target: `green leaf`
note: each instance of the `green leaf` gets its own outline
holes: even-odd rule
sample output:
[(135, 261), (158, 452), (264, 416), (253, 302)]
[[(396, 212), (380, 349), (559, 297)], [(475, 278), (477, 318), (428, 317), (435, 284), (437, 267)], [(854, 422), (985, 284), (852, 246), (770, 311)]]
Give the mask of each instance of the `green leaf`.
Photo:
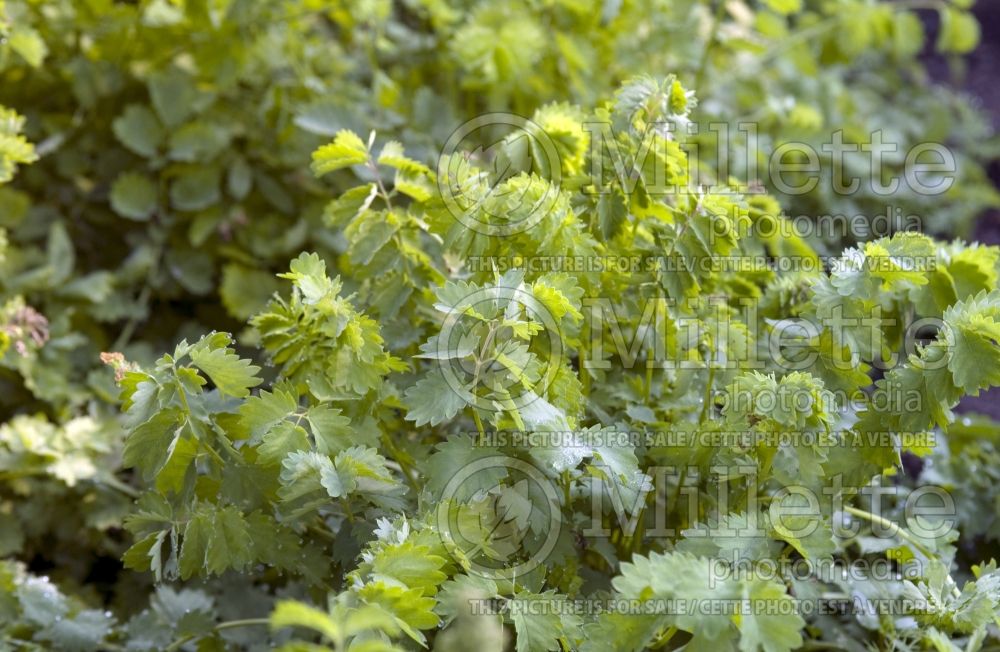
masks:
[(169, 191), (171, 203), (176, 209), (186, 211), (195, 211), (204, 209), (218, 203), (221, 199), (220, 180), (220, 173), (218, 169), (213, 167), (194, 167), (180, 173), (172, 183)]
[(187, 162), (210, 161), (223, 151), (229, 144), (230, 135), (227, 129), (222, 125), (198, 121), (194, 121), (183, 126), (171, 134), (169, 142), (169, 157), (174, 160)]
[(253, 178), (252, 173), (252, 169), (243, 157), (236, 157), (227, 169), (227, 190), (230, 195), (238, 200), (244, 200), (252, 188)]
[(267, 465), (279, 465), (291, 452), (308, 450), (310, 446), (305, 430), (300, 425), (287, 421), (283, 421), (268, 431), (263, 437), (262, 444), (258, 447), (259, 463)]
[(65, 615), (69, 609), (66, 598), (50, 581), (29, 576), (17, 585), (16, 595), (25, 619), (33, 623), (44, 626), (51, 624)]
[(442, 372), (438, 369), (432, 369), (413, 386), (406, 391), (405, 397), (408, 408), (405, 420), (412, 421), (418, 427), (427, 424), (435, 426), (451, 419), (463, 409), (475, 401), (470, 394), (462, 395), (447, 382)]
[(296, 451), (288, 454), (282, 464), (280, 479), (282, 487), (279, 491), (279, 496), (286, 501), (293, 501), (317, 492), (323, 492), (327, 496), (313, 499), (326, 503), (328, 498), (339, 498), (347, 493), (337, 470), (329, 457), (310, 451)]
[(765, 4), (771, 9), (779, 14), (786, 15), (797, 13), (802, 10), (802, 0), (765, 0)]
[(204, 570), (209, 538), (213, 527), (210, 514), (205, 512), (199, 512), (192, 516), (184, 530), (179, 558), (179, 570), (181, 579), (188, 579), (198, 575)]
[(270, 624), (272, 628), (277, 629), (289, 627), (299, 627), (313, 630), (321, 634), (331, 641), (338, 640), (344, 635), (342, 627), (337, 623), (326, 613), (303, 603), (291, 600), (280, 600), (276, 605), (270, 616)]
[(791, 494), (773, 502), (769, 507), (770, 523), (773, 536), (792, 545), (803, 558), (812, 560), (827, 559), (837, 551), (830, 525), (827, 521), (813, 511), (800, 495)]
[(940, 10), (941, 30), (938, 36), (937, 47), (940, 52), (962, 54), (970, 52), (976, 48), (980, 41), (981, 31), (979, 24), (975, 16), (969, 12), (951, 7), (945, 7)]
[(367, 212), (355, 219), (345, 230), (345, 235), (350, 241), (350, 258), (353, 264), (360, 266), (369, 264), (376, 255), (392, 238), (399, 226), (391, 213), (375, 212)]
[(351, 188), (329, 203), (325, 210), (324, 215), (326, 222), (331, 226), (343, 226), (365, 213), (378, 195), (378, 190), (376, 184), (367, 184), (362, 186)]
[[(436, 500), (444, 498), (442, 493), (449, 481), (466, 467), (478, 460), (498, 455), (498, 451), (493, 448), (476, 446), (475, 440), (469, 436), (454, 436), (438, 445), (435, 451), (428, 459), (424, 471), (427, 489)], [(474, 474), (458, 488), (460, 492), (446, 498), (460, 501), (468, 500), (479, 491), (488, 491), (500, 486), (507, 475), (507, 468), (500, 463), (492, 468), (486, 468)]]
[(249, 360), (239, 358), (237, 354), (226, 346), (229, 341), (228, 335), (221, 338), (217, 335), (204, 338), (192, 348), (189, 354), (194, 365), (207, 374), (219, 391), (237, 398), (248, 397), (250, 388), (259, 385), (262, 381), (257, 375), (261, 368), (251, 364)]
[[(760, 650), (767, 652), (785, 652), (799, 648), (804, 643), (800, 633), (805, 624), (801, 617), (794, 611), (792, 600), (787, 594), (784, 586), (775, 582), (759, 580), (752, 580), (744, 590), (744, 599), (758, 606), (757, 610), (748, 615), (743, 616), (739, 622), (740, 636), (739, 649), (744, 652), (753, 652)], [(772, 610), (769, 614), (768, 607)]]
[(240, 415), (244, 425), (249, 431), (252, 438), (256, 439), (261, 437), (282, 421), (298, 410), (298, 399), (289, 391), (283, 388), (276, 388), (272, 391), (261, 390), (257, 396), (250, 397), (240, 406)]
[(245, 320), (257, 313), (265, 306), (274, 293), (280, 289), (279, 281), (271, 273), (249, 268), (239, 264), (233, 263), (225, 265), (222, 269), (222, 277), (219, 292), (223, 304), (229, 314), (238, 319)]
[(448, 576), (441, 570), (447, 562), (443, 557), (431, 554), (431, 547), (415, 545), (411, 542), (404, 542), (396, 545), (387, 546), (379, 551), (372, 562), (371, 573), (383, 581), (394, 580), (413, 588), (423, 588), (423, 595), (435, 595), (437, 588)]
[(426, 637), (418, 630), (434, 628), (439, 624), (439, 617), (432, 611), (435, 604), (434, 598), (423, 597), (420, 590), (409, 589), (380, 582), (371, 582), (360, 588), (358, 594), (362, 600), (369, 604), (379, 606), (394, 616), (397, 624), (403, 631), (417, 642), (423, 644)]
[(355, 434), (351, 426), (351, 420), (341, 414), (341, 410), (320, 405), (307, 409), (306, 418), (309, 422), (318, 452), (325, 455), (334, 455), (358, 443), (354, 439)]
[(176, 68), (171, 68), (165, 71), (157, 72), (150, 76), (148, 86), (153, 105), (162, 122), (168, 127), (177, 127), (195, 111), (199, 103), (200, 95), (194, 84), (194, 80), (186, 73)]
[(598, 199), (597, 210), (601, 233), (606, 240), (612, 240), (620, 231), (626, 220), (628, 213), (624, 197), (618, 190), (610, 190), (601, 194)]
[(541, 594), (536, 594), (525, 592), (518, 593), (515, 599), (528, 603), (535, 601), (548, 603), (549, 608), (533, 610), (526, 604), (512, 613), (512, 618), (517, 637), (516, 652), (550, 652), (562, 649), (560, 639), (563, 635), (563, 625), (558, 608), (551, 608), (558, 599), (554, 590)]
[(1000, 290), (989, 293), (982, 292), (972, 299), (956, 304), (944, 312), (945, 329), (944, 336), (949, 348), (948, 368), (953, 374), (955, 385), (969, 393), (977, 393), (980, 389), (1000, 385)]
[(196, 457), (199, 449), (199, 442), (191, 433), (189, 428), (181, 428), (176, 431), (175, 436), (168, 449), (166, 459), (158, 471), (156, 477), (156, 489), (165, 494), (172, 491), (179, 494), (182, 489), (189, 467)]
[(381, 165), (385, 165), (408, 173), (425, 174), (429, 174), (430, 170), (427, 166), (405, 156), (402, 144), (397, 141), (389, 141), (384, 145), (376, 162)]
[(404, 489), (385, 465), (387, 461), (376, 449), (358, 446), (354, 446), (337, 454), (334, 463), (340, 483), (349, 491), (357, 491), (372, 497), (399, 493)]
[(101, 649), (105, 644), (105, 639), (112, 631), (113, 619), (100, 610), (88, 609), (79, 612), (71, 617), (59, 619), (39, 634), (39, 638), (51, 642), (57, 649), (69, 652), (77, 651), (81, 652)]
[(115, 119), (112, 126), (115, 135), (121, 143), (138, 155), (148, 158), (155, 156), (164, 138), (164, 131), (157, 118), (146, 106), (135, 104), (127, 106), (122, 115)]
[(169, 449), (180, 428), (182, 416), (178, 410), (164, 410), (155, 413), (151, 418), (140, 425), (129, 434), (125, 444), (123, 461), (126, 466), (137, 468), (146, 479), (152, 479), (162, 466), (167, 458)]
[(206, 570), (211, 573), (221, 574), (230, 568), (240, 570), (253, 561), (252, 546), (247, 523), (243, 515), (237, 508), (229, 506), (215, 512), (213, 516), (213, 525), (208, 538), (205, 560)]
[(427, 175), (421, 173), (417, 173), (400, 170), (396, 173), (394, 181), (394, 189), (418, 202), (425, 202), (431, 199), (434, 195), (435, 191), (433, 183)]
[(158, 193), (156, 186), (149, 178), (142, 174), (127, 172), (118, 177), (112, 187), (110, 199), (113, 210), (121, 216), (138, 221), (148, 220), (156, 210)]
[(17, 25), (11, 31), (8, 38), (9, 47), (24, 59), (32, 68), (39, 68), (48, 54), (48, 48), (38, 31), (32, 27)]
[[(35, 162), (38, 158), (34, 148), (21, 134), (24, 124), (24, 118), (13, 111), (0, 106), (0, 185), (6, 183), (12, 179), (18, 165)], [(0, 195), (0, 204), (8, 215), (7, 219), (0, 219), (0, 224), (15, 225), (21, 218), (13, 217), (19, 214), (23, 215), (28, 206), (18, 207), (21, 202), (16, 200), (23, 197), (23, 204), (27, 201), (26, 196), (18, 194), (6, 196)], [(0, 262), (2, 262), (2, 251), (0, 251)]]
[(312, 154), (312, 171), (317, 176), (321, 176), (329, 172), (354, 165), (362, 164), (368, 161), (369, 157), (368, 149), (360, 138), (355, 134), (347, 130), (341, 130), (335, 137), (333, 142), (318, 149)]

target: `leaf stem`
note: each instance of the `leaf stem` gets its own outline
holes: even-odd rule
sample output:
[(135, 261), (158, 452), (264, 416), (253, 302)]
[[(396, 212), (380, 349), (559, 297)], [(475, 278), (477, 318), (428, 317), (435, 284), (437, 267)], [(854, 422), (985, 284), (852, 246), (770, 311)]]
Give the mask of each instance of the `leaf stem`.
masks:
[[(266, 626), (270, 622), (268, 618), (250, 618), (252, 619), (233, 620), (220, 623), (211, 628), (213, 632), (218, 632), (230, 629), (252, 626)], [(198, 637), (195, 635), (189, 635), (178, 639), (171, 643), (165, 650), (165, 652), (175, 652), (180, 649), (187, 643)]]
[(676, 634), (679, 629), (675, 626), (671, 626), (651, 644), (651, 649), (659, 649), (665, 646)]
[(413, 490), (415, 495), (419, 495), (420, 493), (413, 476), (413, 468), (410, 462), (409, 456), (397, 446), (395, 442), (388, 433), (383, 433), (382, 438), (382, 443), (395, 461), (399, 464), (401, 472), (407, 482)]
[(889, 531), (891, 535), (899, 537), (912, 545), (920, 552), (929, 558), (936, 558), (936, 555), (925, 546), (918, 540), (895, 523), (873, 513), (857, 508), (850, 506), (844, 506), (844, 511), (852, 515), (870, 522), (879, 525)]
[(715, 351), (714, 344), (709, 342), (709, 349), (707, 358), (708, 372), (703, 399), (703, 404), (699, 416), (699, 425), (704, 423), (708, 416), (712, 401), (715, 367), (714, 363)]
[(120, 492), (136, 500), (140, 496), (140, 492), (133, 487), (123, 482), (117, 478), (111, 475), (103, 476), (98, 479), (98, 484), (103, 484)]
[(374, 160), (369, 159), (368, 164), (369, 169), (372, 171), (375, 177), (378, 188), (388, 210), (392, 210), (392, 205), (391, 198), (381, 178), (377, 164)]
[(477, 409), (472, 405), (472, 410), (473, 416), (477, 430), (479, 434), (480, 441), (480, 445), (485, 444), (485, 431), (483, 423)]

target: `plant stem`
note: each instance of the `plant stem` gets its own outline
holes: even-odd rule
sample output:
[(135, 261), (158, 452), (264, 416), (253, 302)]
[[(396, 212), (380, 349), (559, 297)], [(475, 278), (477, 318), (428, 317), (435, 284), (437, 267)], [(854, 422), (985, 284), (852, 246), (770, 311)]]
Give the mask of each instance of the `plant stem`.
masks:
[(850, 514), (879, 525), (887, 530), (894, 536), (896, 536), (906, 541), (912, 545), (920, 552), (929, 558), (933, 558), (937, 556), (918, 540), (895, 523), (872, 513), (861, 509), (849, 506), (845, 506), (844, 511)]
[(481, 445), (485, 443), (485, 431), (483, 423), (479, 414), (475, 407), (472, 407), (473, 416), (477, 430), (479, 434), (480, 440)]
[(651, 649), (659, 649), (663, 647), (675, 636), (678, 631), (677, 626), (671, 626), (656, 640), (651, 644)]
[(383, 433), (382, 438), (382, 443), (399, 466), (402, 474), (414, 492), (414, 495), (419, 495), (420, 491), (416, 484), (414, 477), (413, 468), (410, 462), (409, 455), (400, 449), (396, 444), (389, 433)]
[(715, 367), (713, 359), (715, 356), (714, 346), (710, 341), (709, 346), (709, 355), (707, 356), (708, 372), (703, 400), (703, 405), (699, 417), (699, 425), (704, 423), (708, 416), (712, 401)]
[(101, 477), (98, 481), (99, 484), (103, 484), (120, 492), (132, 498), (137, 498), (140, 496), (140, 492), (134, 488), (111, 475)]
[[(904, 540), (918, 550), (922, 554), (929, 559), (933, 559), (938, 558), (938, 556), (908, 532), (891, 521), (856, 507), (845, 506), (843, 511), (873, 523), (877, 523), (889, 531), (890, 534)], [(958, 587), (958, 582), (955, 581), (949, 572), (948, 579), (951, 584), (951, 592), (956, 598), (962, 594)]]
[[(265, 626), (269, 624), (269, 618), (253, 618), (249, 619), (237, 620), (223, 622), (214, 626), (212, 632), (218, 632), (229, 629), (251, 626)], [(165, 649), (165, 652), (175, 652), (187, 643), (195, 639), (196, 635), (189, 635), (176, 640)]]
[(392, 205), (391, 198), (381, 178), (376, 162), (370, 159), (368, 162), (368, 167), (374, 174), (379, 192), (386, 205), (387, 209), (392, 210)]

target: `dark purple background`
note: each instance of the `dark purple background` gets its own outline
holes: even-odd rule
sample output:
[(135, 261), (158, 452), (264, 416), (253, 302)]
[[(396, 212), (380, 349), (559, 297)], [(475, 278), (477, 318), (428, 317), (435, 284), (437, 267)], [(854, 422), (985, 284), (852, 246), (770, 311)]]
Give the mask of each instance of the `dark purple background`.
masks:
[[(932, 52), (938, 29), (938, 17), (935, 11), (923, 12), (929, 38), (928, 53), (924, 56), (934, 81), (963, 90), (980, 100), (982, 108), (992, 116), (994, 128), (1000, 130), (1000, 3), (995, 0), (979, 0), (973, 10), (982, 25), (982, 40), (976, 51), (966, 58), (964, 70), (959, 69), (957, 76), (944, 58)], [(1000, 421), (1000, 387), (982, 393), (979, 397), (965, 397), (958, 408), (958, 412), (975, 412), (987, 414)], [(1000, 245), (1000, 210), (991, 210), (984, 213), (977, 222), (973, 237), (983, 243)], [(1000, 161), (994, 161), (989, 168), (990, 175), (995, 185), (1000, 185)]]

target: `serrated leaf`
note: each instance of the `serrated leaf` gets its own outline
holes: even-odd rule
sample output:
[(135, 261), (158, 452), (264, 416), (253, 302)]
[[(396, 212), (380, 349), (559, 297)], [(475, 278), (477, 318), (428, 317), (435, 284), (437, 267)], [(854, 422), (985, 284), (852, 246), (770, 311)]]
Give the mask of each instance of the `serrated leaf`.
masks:
[(261, 390), (257, 396), (250, 397), (240, 406), (240, 415), (245, 427), (249, 430), (251, 438), (260, 438), (280, 422), (292, 415), (298, 408), (298, 400), (288, 389), (276, 388), (272, 391)]
[(341, 626), (330, 618), (328, 614), (308, 605), (292, 600), (281, 600), (276, 605), (270, 616), (271, 627), (277, 629), (289, 627), (300, 627), (313, 630), (321, 634), (331, 641), (338, 640), (343, 636), (343, 630)]
[(428, 458), (425, 472), (427, 488), (436, 499), (446, 498), (462, 502), (469, 499), (478, 492), (492, 490), (499, 486), (507, 476), (508, 470), (504, 465), (499, 463), (491, 468), (485, 468), (474, 474), (458, 488), (460, 493), (445, 497), (442, 492), (449, 481), (465, 468), (479, 460), (499, 455), (496, 449), (476, 446), (475, 440), (468, 436), (455, 436), (438, 445), (434, 453)]
[(342, 193), (339, 197), (328, 204), (324, 212), (324, 218), (329, 226), (343, 226), (365, 213), (378, 195), (378, 190), (376, 184), (367, 184), (362, 186), (354, 187)]
[(342, 415), (341, 410), (320, 405), (308, 409), (306, 414), (318, 452), (325, 455), (334, 455), (358, 443), (352, 440), (354, 435), (350, 419)]
[(146, 479), (152, 479), (154, 475), (162, 466), (167, 457), (169, 448), (176, 432), (180, 429), (182, 416), (178, 411), (170, 410), (164, 410), (157, 413), (151, 418), (134, 429), (128, 437), (125, 444), (123, 461), (126, 466), (138, 468)]
[(40, 633), (39, 638), (51, 642), (57, 649), (69, 652), (90, 652), (104, 648), (105, 638), (112, 632), (113, 619), (100, 610), (88, 609), (79, 612), (71, 617), (58, 620)]
[(205, 566), (209, 540), (213, 526), (210, 513), (206, 512), (198, 512), (191, 517), (184, 530), (179, 558), (179, 570), (181, 579), (188, 579), (203, 573)]
[(312, 170), (317, 177), (342, 168), (365, 163), (369, 157), (367, 148), (362, 140), (353, 132), (346, 130), (341, 130), (337, 134), (332, 143), (319, 148), (312, 154)]
[[(526, 604), (524, 609), (518, 608), (511, 616), (517, 636), (516, 643), (516, 652), (550, 652), (558, 650), (562, 647), (559, 640), (563, 635), (563, 625), (559, 614), (559, 610), (555, 608), (532, 610)], [(518, 600), (527, 603), (534, 601), (540, 601), (554, 602), (559, 599), (554, 592), (539, 594), (523, 592), (516, 595)]]
[(213, 348), (209, 346), (197, 346), (191, 350), (190, 355), (193, 364), (206, 373), (220, 391), (238, 398), (243, 398), (249, 395), (249, 389), (258, 385), (263, 381), (255, 374), (260, 371), (259, 367), (251, 364), (249, 360), (242, 359), (234, 352), (226, 348)]
[(252, 547), (246, 520), (237, 508), (229, 506), (215, 512), (213, 516), (213, 525), (208, 538), (205, 560), (206, 571), (219, 574), (230, 568), (240, 570), (253, 561)]
[(430, 170), (427, 166), (405, 156), (402, 144), (397, 141), (388, 141), (383, 147), (377, 160), (378, 164), (384, 165), (410, 173), (430, 174)]
[(411, 421), (418, 427), (427, 424), (434, 426), (451, 419), (463, 409), (474, 402), (473, 396), (467, 393), (463, 396), (448, 383), (440, 370), (432, 369), (413, 386), (407, 390), (405, 395), (406, 403), (409, 408), (406, 415), (406, 420)]
[(177, 430), (173, 440), (168, 447), (166, 458), (162, 466), (158, 469), (156, 477), (156, 489), (165, 494), (171, 492), (180, 493), (183, 487), (185, 478), (190, 465), (196, 457), (199, 447), (197, 440), (185, 427)]

